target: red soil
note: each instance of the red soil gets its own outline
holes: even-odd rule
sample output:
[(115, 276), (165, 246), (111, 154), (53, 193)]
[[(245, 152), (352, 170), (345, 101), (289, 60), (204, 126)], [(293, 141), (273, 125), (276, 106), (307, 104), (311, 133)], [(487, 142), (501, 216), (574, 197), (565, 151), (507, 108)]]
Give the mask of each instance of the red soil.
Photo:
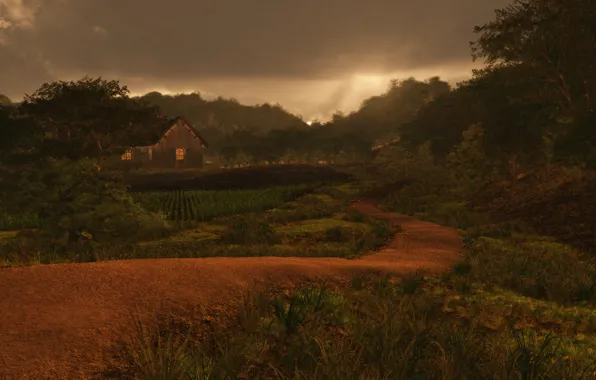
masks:
[(456, 230), (397, 214), (381, 212), (372, 202), (360, 201), (353, 206), (363, 213), (401, 225), (404, 231), (396, 235), (387, 247), (378, 252), (353, 260), (337, 258), (291, 258), (269, 257), (131, 260), (80, 264), (60, 264), (0, 269), (0, 379), (80, 379), (100, 368), (106, 353), (117, 338), (132, 332), (132, 311), (143, 321), (155, 320), (155, 313), (172, 308), (186, 308), (200, 306), (206, 309), (228, 309), (238, 301), (243, 291), (256, 281), (272, 279), (288, 284), (306, 277), (339, 280), (356, 273), (369, 272), (386, 272), (401, 274), (417, 270), (427, 274), (437, 274), (449, 270), (453, 262), (458, 259), (462, 246), (460, 234)]

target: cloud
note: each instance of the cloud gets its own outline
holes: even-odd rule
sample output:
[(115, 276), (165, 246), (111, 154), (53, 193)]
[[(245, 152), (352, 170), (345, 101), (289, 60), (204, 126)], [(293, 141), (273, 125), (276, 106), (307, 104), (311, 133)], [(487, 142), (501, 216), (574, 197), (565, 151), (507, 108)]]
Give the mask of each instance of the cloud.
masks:
[(0, 0), (0, 26), (3, 21), (10, 26), (19, 27), (32, 27), (34, 20), (36, 11), (39, 9), (40, 3), (39, 1), (13, 0)]
[(95, 33), (102, 36), (107, 36), (108, 34), (107, 30), (100, 26), (96, 25), (92, 27), (92, 29), (94, 33)]
[[(36, 56), (27, 69), (11, 68), (39, 81), (46, 77), (72, 79), (86, 75), (101, 76), (120, 79), (132, 89), (165, 87), (180, 91), (190, 88), (203, 88), (230, 96), (273, 101), (311, 113), (352, 101), (359, 89), (343, 84), (356, 73), (367, 75), (384, 75), (470, 66), (468, 43), (474, 26), (493, 18), (493, 9), (508, 4), (510, 0), (479, 1), (475, 0), (421, 0), (416, 2), (407, 0), (305, 0), (292, 2), (275, 0), (246, 1), (242, 0), (126, 0), (0, 0), (1, 10), (12, 9), (5, 20), (18, 23), (20, 29), (4, 33), (15, 54)], [(31, 88), (15, 82), (8, 88), (0, 72), (0, 93), (7, 92), (15, 96)], [(304, 99), (316, 82), (321, 86), (308, 96), (310, 104)]]
[(8, 29), (12, 27), (12, 23), (5, 19), (1, 18), (0, 19), (0, 30), (3, 29)]

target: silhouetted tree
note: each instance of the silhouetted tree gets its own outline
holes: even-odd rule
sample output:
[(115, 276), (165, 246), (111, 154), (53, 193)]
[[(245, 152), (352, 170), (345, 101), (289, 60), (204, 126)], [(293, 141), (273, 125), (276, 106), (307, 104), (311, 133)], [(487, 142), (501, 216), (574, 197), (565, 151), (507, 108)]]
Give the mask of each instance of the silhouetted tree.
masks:
[(27, 95), (20, 107), (21, 112), (33, 118), (45, 134), (45, 152), (50, 156), (60, 158), (77, 159), (88, 157), (99, 159), (121, 152), (128, 146), (141, 144), (156, 138), (160, 131), (156, 126), (164, 121), (160, 116), (158, 107), (148, 105), (141, 100), (128, 98), (128, 89), (117, 81), (110, 81), (86, 77), (78, 81), (46, 83), (31, 95)]

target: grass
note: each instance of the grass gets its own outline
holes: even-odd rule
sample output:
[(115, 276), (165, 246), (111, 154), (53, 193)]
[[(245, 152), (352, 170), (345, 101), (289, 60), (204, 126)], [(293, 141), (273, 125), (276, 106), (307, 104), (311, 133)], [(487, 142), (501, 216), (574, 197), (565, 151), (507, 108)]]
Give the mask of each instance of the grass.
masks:
[(588, 256), (547, 238), (515, 232), (519, 227), (518, 223), (479, 226), (466, 231), (468, 244), (462, 261), (454, 265), (452, 271), (439, 278), (426, 278), (416, 274), (399, 279), (390, 277), (354, 277), (349, 286), (312, 284), (285, 289), (274, 286), (262, 289), (254, 288), (244, 299), (233, 318), (210, 316), (213, 323), (205, 324), (203, 315), (190, 313), (172, 325), (170, 317), (158, 321), (161, 331), (147, 330), (140, 324), (137, 337), (118, 349), (117, 359), (108, 373), (126, 378), (163, 378), (167, 368), (169, 378), (184, 379), (226, 378), (323, 379), (347, 378), (380, 379), (596, 379), (596, 299), (592, 284), (596, 276)]
[[(273, 187), (261, 189), (227, 190), (189, 190), (144, 192), (133, 194), (133, 199), (149, 211), (162, 213), (171, 221), (182, 223), (208, 221), (218, 217), (251, 212), (260, 212), (277, 207), (315, 189), (324, 186), (320, 183), (294, 185)], [(18, 215), (14, 216), (2, 215), (0, 219), (0, 231), (7, 230), (13, 230), (38, 227), (38, 218), (34, 215)]]
[[(19, 265), (99, 261), (120, 259), (161, 258), (191, 258), (225, 256), (230, 257), (252, 256), (337, 257), (354, 258), (384, 245), (398, 229), (384, 221), (366, 217), (349, 207), (354, 193), (349, 185), (321, 186), (313, 189), (311, 185), (280, 187), (258, 190), (224, 191), (194, 191), (140, 194), (138, 200), (158, 207), (165, 205), (172, 210), (182, 204), (188, 206), (188, 199), (194, 199), (196, 203), (203, 202), (202, 217), (198, 213), (175, 211), (170, 217), (176, 219), (182, 218), (179, 228), (173, 235), (119, 245), (100, 244), (81, 244), (69, 247), (55, 247), (31, 240), (25, 235), (0, 240), (0, 265)], [(196, 220), (182, 219), (192, 214)]]
[(508, 315), (500, 304), (510, 296), (490, 293), (483, 297), (479, 288), (462, 296), (450, 288), (451, 282), (413, 275), (402, 279), (386, 277), (354, 277), (348, 287), (310, 283), (287, 289), (277, 287), (255, 288), (245, 295), (235, 313), (230, 316), (189, 313), (185, 315), (170, 315), (157, 320), (160, 329), (149, 329), (139, 321), (136, 336), (121, 346), (105, 374), (106, 378), (230, 379), (337, 379), (341, 378), (382, 379), (596, 379), (596, 338), (586, 333), (582, 339), (548, 326), (540, 330), (516, 322), (533, 317), (529, 310), (518, 309)]
[[(592, 257), (547, 237), (537, 236), (531, 228), (516, 220), (494, 223), (485, 215), (468, 211), (464, 203), (419, 192), (420, 198), (398, 201), (420, 217), (462, 229), (465, 245), (464, 256), (450, 272), (438, 278), (426, 278), (416, 273), (401, 279), (389, 277), (354, 277), (349, 285), (312, 283), (288, 289), (277, 287), (253, 288), (244, 298), (233, 316), (224, 316), (189, 313), (182, 317), (172, 315), (156, 320), (159, 330), (149, 329), (140, 322), (137, 336), (119, 348), (107, 374), (128, 378), (208, 379), (212, 378), (323, 379), (349, 378), (368, 379), (542, 379), (596, 379), (596, 268)], [(330, 202), (327, 197), (316, 195), (305, 197), (302, 207), (277, 209), (267, 213), (266, 220), (285, 223), (272, 231), (292, 236), (323, 236), (330, 230), (372, 228), (362, 224), (364, 216), (330, 206), (308, 208), (309, 202)], [(310, 210), (318, 219), (303, 218)]]
[(38, 227), (38, 220), (37, 216), (33, 215), (18, 215), (14, 216), (6, 215), (0, 215), (0, 231), (4, 231), (15, 230), (26, 228), (34, 228)]
[(254, 212), (217, 218), (207, 223), (203, 223), (190, 230), (184, 230), (175, 236), (150, 242), (145, 242), (135, 248), (131, 255), (135, 257), (180, 257), (203, 257), (226, 256), (231, 257), (248, 256), (345, 257), (349, 258), (356, 257), (385, 245), (398, 229), (385, 221), (367, 217), (349, 207), (351, 196), (334, 187), (323, 187), (314, 190), (314, 193), (304, 195), (277, 208), (261, 212)]
[(207, 221), (218, 217), (242, 213), (263, 211), (279, 206), (321, 185), (293, 185), (295, 186), (276, 187), (257, 190), (227, 190), (213, 191), (197, 190), (175, 191), (163, 191), (140, 193), (134, 194), (134, 199), (148, 210), (154, 212), (162, 212), (171, 220), (179, 222), (198, 221)]
[[(418, 184), (405, 186), (386, 200), (388, 208), (462, 229), (466, 247), (462, 261), (453, 266), (453, 270), (439, 278), (426, 278), (416, 273), (401, 279), (389, 277), (353, 277), (349, 285), (309, 283), (286, 289), (273, 284), (268, 287), (251, 289), (241, 300), (233, 315), (214, 314), (192, 311), (181, 314), (158, 316), (155, 326), (137, 321), (137, 335), (118, 348), (103, 377), (125, 379), (432, 379), (522, 379), (527, 380), (596, 379), (596, 268), (592, 257), (548, 238), (537, 236), (531, 228), (516, 220), (494, 222), (484, 214), (472, 212), (455, 196), (427, 189)], [(280, 203), (268, 210), (255, 209), (241, 214), (222, 214), (173, 236), (114, 251), (96, 251), (87, 256), (73, 256), (75, 260), (152, 257), (257, 256), (356, 256), (384, 242), (394, 231), (381, 221), (371, 219), (349, 208), (349, 202), (359, 191), (353, 185), (318, 187), (313, 193)]]

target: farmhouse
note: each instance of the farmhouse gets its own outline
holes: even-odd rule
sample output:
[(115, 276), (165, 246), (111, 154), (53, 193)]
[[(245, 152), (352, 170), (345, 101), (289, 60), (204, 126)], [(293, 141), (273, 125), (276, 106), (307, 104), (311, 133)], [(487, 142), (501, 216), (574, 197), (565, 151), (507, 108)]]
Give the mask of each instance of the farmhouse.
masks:
[(203, 154), (207, 144), (198, 131), (183, 118), (178, 117), (169, 124), (170, 126), (165, 133), (155, 144), (144, 146), (132, 147), (126, 150), (121, 156), (111, 160), (111, 166), (130, 168), (198, 168), (203, 166)]

